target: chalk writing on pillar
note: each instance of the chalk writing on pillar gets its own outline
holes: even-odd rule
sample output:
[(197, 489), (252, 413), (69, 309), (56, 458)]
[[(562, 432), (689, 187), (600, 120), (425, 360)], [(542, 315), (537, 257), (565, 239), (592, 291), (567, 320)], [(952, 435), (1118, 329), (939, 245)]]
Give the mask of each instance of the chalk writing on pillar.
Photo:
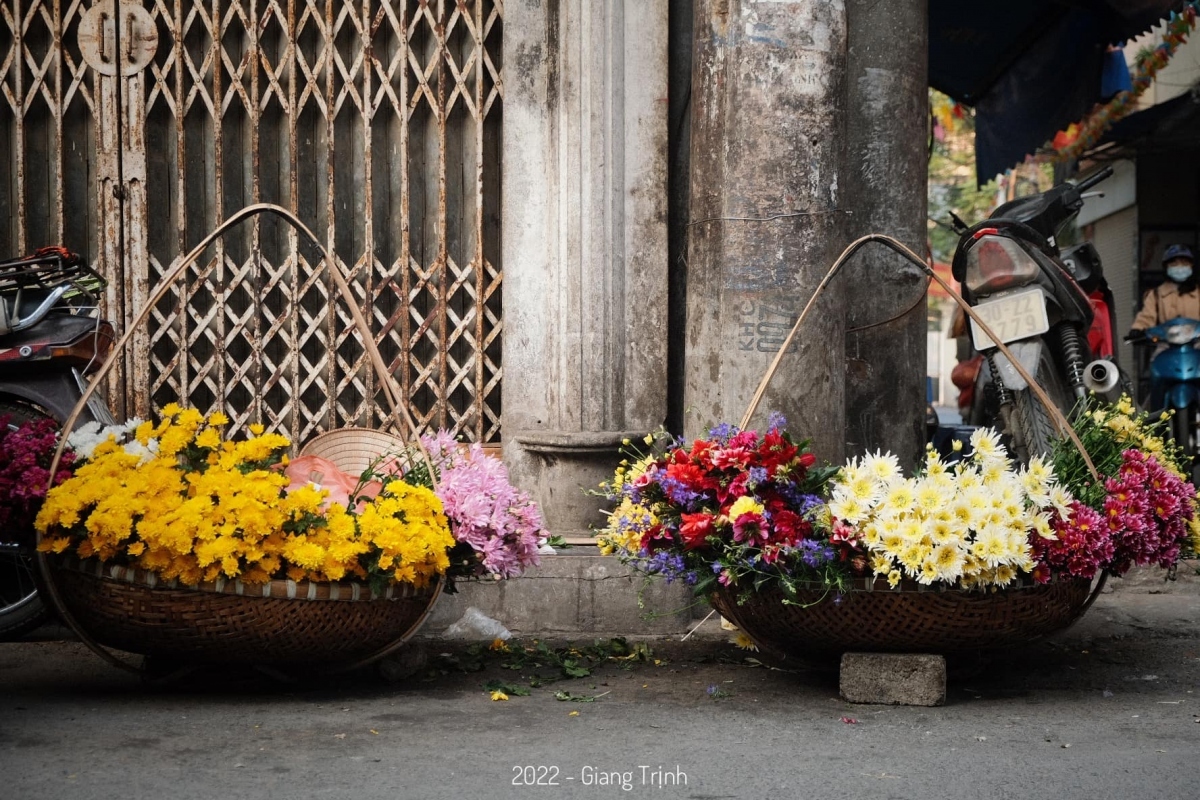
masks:
[[(782, 346), (798, 315), (786, 307), (765, 302), (745, 300), (739, 306), (738, 351), (777, 352)], [(795, 351), (798, 345), (798, 340), (793, 340), (790, 350)]]

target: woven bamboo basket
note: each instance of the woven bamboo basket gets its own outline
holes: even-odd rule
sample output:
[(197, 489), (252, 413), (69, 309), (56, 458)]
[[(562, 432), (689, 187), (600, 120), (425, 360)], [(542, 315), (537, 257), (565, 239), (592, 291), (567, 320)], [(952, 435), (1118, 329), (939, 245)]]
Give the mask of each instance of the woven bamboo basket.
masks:
[[(378, 595), (363, 583), (322, 583), (276, 580), (266, 584), (247, 584), (234, 580), (189, 586), (159, 580), (154, 573), (66, 556), (48, 561), (58, 592), (71, 617), (99, 644), (132, 653), (198, 664), (240, 664), (260, 666), (325, 668), (367, 662), (410, 637), (419, 628), (441, 590), (437, 581), (419, 589), (410, 585), (391, 585)], [(385, 432), (349, 427), (321, 434), (305, 446), (300, 454), (322, 456), (350, 475), (360, 473), (379, 455), (403, 451), (404, 440)]]
[[(230, 580), (190, 587), (160, 580), (155, 575), (136, 569), (41, 554), (37, 560), (46, 580), (46, 593), (63, 619), (93, 651), (115, 666), (136, 671), (142, 669), (109, 651), (108, 647), (134, 654), (164, 658), (189, 664), (241, 664), (262, 667), (299, 667), (325, 672), (344, 670), (368, 664), (398, 649), (422, 624), (442, 590), (442, 580), (421, 588), (400, 584), (375, 595), (366, 584), (277, 581), (257, 586)], [(231, 227), (258, 214), (272, 213), (289, 223), (320, 252), (351, 315), (398, 428), (405, 431), (419, 456), (429, 458), (416, 437), (416, 426), (400, 398), (404, 395), (385, 365), (343, 271), (315, 237), (293, 214), (277, 206), (257, 203), (232, 215), (171, 269), (113, 349), (107, 362), (95, 375), (63, 427), (70, 430), (89, 399), (117, 362), (119, 355), (163, 295), (211, 243)], [(380, 455), (405, 452), (405, 439), (383, 431), (351, 428), (327, 432), (310, 441), (300, 454), (323, 456), (348, 474), (358, 474)], [(50, 473), (57, 467), (65, 442), (56, 454)]]
[(755, 593), (739, 606), (736, 593), (724, 589), (710, 596), (715, 609), (751, 637), (761, 650), (778, 658), (806, 658), (840, 654), (848, 651), (871, 652), (917, 652), (954, 653), (993, 650), (1032, 641), (1069, 627), (1087, 608), (1100, 586), (1093, 590), (1089, 579), (1064, 579), (1041, 585), (1025, 584), (992, 591), (936, 590), (914, 585), (890, 590), (885, 582), (859, 581), (839, 597), (821, 587), (802, 589), (793, 604), (785, 604), (782, 590)]
[[(1029, 642), (1068, 627), (1091, 606), (1107, 579), (1102, 572), (1094, 587), (1090, 579), (1062, 579), (1039, 585), (1027, 581), (990, 592), (927, 588), (908, 580), (892, 590), (884, 579), (858, 579), (840, 597), (821, 585), (801, 590), (788, 604), (780, 589), (752, 593), (744, 604), (738, 604), (737, 593), (722, 588), (709, 597), (715, 610), (751, 637), (762, 651), (781, 658), (821, 657), (849, 651), (958, 653), (991, 650)], [(762, 378), (738, 426), (745, 430), (783, 358), (821, 291), (854, 253), (871, 242), (885, 245), (915, 265), (940, 284), (970, 318), (978, 322), (993, 341), (1002, 341), (967, 303), (915, 253), (899, 241), (885, 235), (873, 234), (860, 238), (847, 247), (828, 272), (800, 314)], [(1004, 345), (998, 344), (1064, 434), (1074, 442), (1095, 480), (1100, 479), (1084, 446), (1044, 390)]]
[(235, 664), (259, 666), (324, 668), (363, 661), (416, 631), (440, 590), (438, 583), (419, 589), (406, 585), (390, 587), (383, 595), (373, 595), (366, 585), (355, 583), (318, 583), (277, 580), (265, 585), (249, 585), (234, 581), (187, 586), (157, 580), (152, 572), (71, 559), (54, 560), (52, 568), (59, 594), (74, 619), (97, 643), (127, 652), (195, 664)]

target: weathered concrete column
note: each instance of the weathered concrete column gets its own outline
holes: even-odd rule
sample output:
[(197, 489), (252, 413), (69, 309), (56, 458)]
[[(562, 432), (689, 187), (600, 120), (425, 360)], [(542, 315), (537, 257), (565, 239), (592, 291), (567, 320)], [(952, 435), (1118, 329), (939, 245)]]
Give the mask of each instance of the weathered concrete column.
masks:
[(515, 481), (535, 494), (554, 533), (575, 534), (602, 520), (596, 499), (582, 494), (612, 472), (621, 438), (632, 433), (642, 435), (663, 423), (666, 407), (666, 164), (667, 4), (640, 0), (527, 0), (506, 5), (504, 38), (503, 293), (504, 310), (502, 408), (504, 458)]
[[(919, 254), (926, 252), (927, 165), (926, 158), (928, 114), (927, 70), (928, 0), (896, 0), (881, 5), (875, 0), (846, 0), (849, 39), (848, 74), (848, 143), (843, 202), (851, 210), (849, 239), (880, 232), (897, 238)], [(895, 452), (906, 467), (914, 462), (923, 448), (926, 357), (926, 303), (922, 296), (926, 280), (918, 268), (885, 248), (871, 244), (846, 265), (842, 279), (847, 289), (846, 447), (848, 456), (881, 449)]]
[[(685, 430), (694, 434), (721, 420), (737, 423), (792, 324), (843, 246), (840, 177), (846, 25), (842, 0), (697, 0), (695, 14), (695, 56), (692, 91), (691, 192), (685, 396)], [(754, 424), (762, 422), (770, 409), (785, 412), (793, 431), (812, 438), (819, 458), (839, 462), (843, 447), (844, 312), (840, 285), (835, 282), (824, 292), (771, 384)]]

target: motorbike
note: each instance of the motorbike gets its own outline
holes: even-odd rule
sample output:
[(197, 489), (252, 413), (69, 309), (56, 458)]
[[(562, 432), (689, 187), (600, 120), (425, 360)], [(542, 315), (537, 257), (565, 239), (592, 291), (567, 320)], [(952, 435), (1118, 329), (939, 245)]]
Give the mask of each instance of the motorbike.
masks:
[[(1105, 281), (1099, 255), (1090, 243), (1060, 250), (1056, 236), (1082, 207), (1087, 191), (1112, 175), (1111, 166), (1077, 183), (1067, 181), (1047, 191), (1000, 205), (987, 219), (970, 227), (962, 225), (951, 271), (961, 285), (966, 300), (1046, 392), (1055, 406), (1067, 416), (1090, 391), (1110, 395), (1122, 381), (1120, 371), (1112, 360), (1115, 332), (1112, 294)], [(1048, 413), (1024, 379), (973, 319), (969, 327), (974, 349), (981, 355), (974, 380), (975, 395), (968, 423), (996, 426), (1009, 438), (1015, 456), (1021, 461), (1049, 454), (1056, 429)]]
[(1200, 353), (1195, 346), (1200, 337), (1200, 320), (1177, 317), (1141, 332), (1132, 333), (1125, 339), (1138, 345), (1165, 345), (1165, 349), (1155, 355), (1150, 362), (1151, 393), (1148, 407), (1154, 414), (1171, 409), (1175, 412), (1172, 418), (1172, 434), (1177, 443), (1182, 446), (1189, 457), (1196, 454), (1196, 419), (1200, 409)]
[[(12, 430), (29, 421), (48, 417), (63, 425), (86, 389), (87, 375), (102, 365), (114, 342), (114, 326), (100, 317), (97, 297), (106, 282), (77, 255), (57, 246), (39, 249), (29, 257), (0, 262), (0, 417)], [(32, 531), (0, 530), (0, 640), (15, 638), (41, 625), (50, 613), (38, 595), (38, 575), (34, 561)], [(94, 421), (113, 425), (114, 418), (98, 392), (89, 401), (77, 424)]]

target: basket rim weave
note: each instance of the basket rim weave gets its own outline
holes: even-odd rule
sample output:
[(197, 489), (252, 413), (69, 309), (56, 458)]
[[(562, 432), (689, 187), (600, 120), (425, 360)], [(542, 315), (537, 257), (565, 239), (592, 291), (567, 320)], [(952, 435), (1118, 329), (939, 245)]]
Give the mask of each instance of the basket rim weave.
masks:
[[(1018, 574), (1014, 580), (1003, 586), (990, 586), (975, 588), (966, 588), (959, 585), (947, 585), (943, 582), (928, 585), (922, 584), (913, 579), (905, 578), (895, 587), (889, 586), (885, 576), (867, 576), (851, 578), (846, 588), (842, 590), (819, 581), (796, 581), (795, 585), (798, 591), (815, 592), (872, 592), (898, 594), (902, 593), (921, 594), (960, 594), (970, 596), (990, 595), (1000, 592), (1031, 590), (1062, 582), (1078, 580), (1078, 576), (1054, 574), (1049, 581), (1042, 583), (1036, 582), (1029, 574)], [(731, 591), (737, 592), (739, 587), (732, 587)], [(1098, 571), (1096, 575), (1086, 580), (1092, 580), (1099, 575)]]
[(408, 599), (429, 594), (439, 579), (435, 578), (427, 587), (420, 587), (406, 583), (400, 584), (390, 583), (383, 592), (375, 592), (368, 584), (355, 581), (325, 582), (275, 579), (263, 584), (247, 583), (237, 579), (220, 578), (215, 581), (196, 584), (183, 583), (177, 579), (165, 580), (152, 571), (139, 568), (106, 563), (94, 558), (82, 559), (74, 555), (62, 555), (53, 560), (56, 566), (100, 578), (149, 588), (185, 590), (227, 595), (295, 600), (352, 602), (357, 601)]

